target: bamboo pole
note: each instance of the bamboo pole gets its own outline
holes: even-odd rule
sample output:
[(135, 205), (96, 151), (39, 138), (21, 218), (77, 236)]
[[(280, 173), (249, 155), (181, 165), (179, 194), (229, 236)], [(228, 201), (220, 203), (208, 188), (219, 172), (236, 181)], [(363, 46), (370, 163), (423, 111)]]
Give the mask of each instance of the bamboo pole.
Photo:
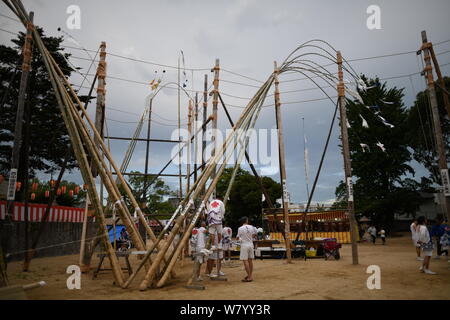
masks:
[[(198, 153), (198, 136), (197, 134), (194, 138), (194, 153), (195, 157), (194, 164), (194, 183), (197, 179), (197, 168), (199, 160)], [(194, 132), (196, 132), (198, 127), (198, 92), (196, 92), (195, 97), (195, 102), (194, 121)]]
[(356, 233), (357, 227), (354, 215), (354, 201), (353, 197), (352, 174), (350, 152), (348, 137), (347, 122), (347, 114), (345, 104), (345, 85), (343, 80), (342, 61), (342, 56), (339, 50), (337, 52), (338, 77), (339, 81), (337, 88), (339, 100), (340, 114), (341, 137), (343, 148), (344, 165), (346, 182), (348, 193), (348, 212), (350, 225), (350, 229), (352, 248), (352, 261), (354, 265), (358, 264), (358, 252), (356, 240)]
[[(208, 88), (207, 84), (208, 80), (208, 76), (206, 73), (204, 76), (204, 81), (203, 102), (203, 123), (205, 123), (207, 113), (208, 97)], [(206, 161), (205, 157), (206, 145), (205, 137), (206, 133), (206, 127), (202, 127), (202, 161), (201, 165), (202, 169), (202, 172), (205, 171), (205, 165)], [(205, 190), (203, 190), (204, 194)]]
[[(213, 112), (214, 120), (212, 124), (212, 139), (213, 147), (211, 153), (211, 157), (214, 157), (216, 152), (217, 146), (217, 122), (218, 108), (219, 78), (219, 74), (220, 68), (219, 63), (219, 59), (216, 59), (215, 63), (215, 67), (210, 71), (214, 71), (214, 79), (213, 84), (214, 88), (213, 93), (213, 103), (212, 101), (213, 108)], [(213, 179), (215, 177), (216, 167), (215, 165), (212, 176)], [(214, 190), (213, 197), (215, 197), (215, 192)]]
[(292, 255), (291, 250), (292, 244), (290, 236), (290, 224), (288, 206), (289, 208), (289, 201), (287, 189), (286, 179), (285, 156), (285, 150), (283, 136), (283, 132), (281, 114), (281, 105), (280, 100), (279, 83), (278, 76), (279, 70), (275, 61), (274, 64), (275, 90), (275, 105), (278, 139), (279, 154), (280, 174), (280, 178), (283, 192), (282, 195), (284, 218), (285, 222), (284, 224), (285, 242), (287, 260), (287, 264), (292, 262)]
[[(203, 178), (208, 178), (212, 173), (214, 166), (225, 153), (225, 160), (220, 167), (219, 172), (214, 178), (203, 198), (200, 205), (191, 221), (188, 229), (184, 234), (176, 250), (172, 255), (176, 256), (181, 249), (182, 245), (188, 241), (191, 232), (198, 218), (206, 204), (206, 202), (214, 190), (217, 183), (222, 173), (226, 166), (227, 161), (233, 154), (225, 151), (233, 139), (234, 143), (233, 149), (237, 147), (237, 141), (241, 139), (244, 130), (235, 130), (241, 126), (246, 127), (246, 123), (250, 122), (252, 118), (251, 115), (257, 112), (255, 123), (264, 100), (264, 99), (261, 100), (255, 111), (255, 105), (257, 105), (257, 98), (265, 97), (274, 79), (272, 75), (267, 82), (261, 87), (249, 103), (237, 123), (233, 128), (233, 132), (229, 134), (222, 146), (221, 150), (216, 155), (205, 171), (210, 173)], [(163, 275), (157, 284), (157, 287), (162, 287), (168, 279), (169, 273), (173, 268), (176, 261), (172, 256), (169, 263), (167, 266)], [(141, 290), (145, 289), (147, 277), (146, 276), (140, 287)], [(194, 192), (194, 197), (199, 194), (200, 188)], [(248, 130), (245, 133), (247, 138)], [(188, 206), (185, 211), (190, 208)]]

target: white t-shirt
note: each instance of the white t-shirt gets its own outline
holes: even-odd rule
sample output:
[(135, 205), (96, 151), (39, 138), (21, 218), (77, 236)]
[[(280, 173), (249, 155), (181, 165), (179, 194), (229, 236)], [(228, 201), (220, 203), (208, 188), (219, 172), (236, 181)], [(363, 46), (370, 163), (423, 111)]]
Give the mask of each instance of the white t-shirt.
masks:
[(232, 229), (229, 227), (224, 227), (222, 233), (223, 238), (231, 238), (232, 236)]
[(413, 222), (410, 226), (411, 234), (412, 234), (412, 238), (413, 240), (417, 240), (417, 229), (416, 231), (417, 225), (414, 223)]
[(372, 226), (373, 227), (369, 227), (368, 230), (367, 230), (370, 235), (375, 236), (376, 236), (377, 232), (376, 233), (376, 228)]
[(380, 232), (380, 236), (383, 237), (385, 237), (385, 230), (382, 229)]
[(246, 224), (246, 225), (241, 226), (238, 230), (237, 236), (241, 242), (242, 245), (249, 245), (253, 246), (253, 241), (254, 237), (257, 233), (257, 231), (255, 227), (251, 225)]
[(426, 226), (424, 225), (418, 225), (417, 232), (417, 241), (419, 241), (422, 243), (429, 243), (430, 241), (430, 237), (429, 232)]
[(197, 229), (197, 237), (196, 248), (199, 250), (204, 249), (206, 245), (205, 237), (207, 230), (206, 232), (206, 228), (202, 227), (201, 227)]
[(261, 227), (257, 229), (258, 234), (259, 233), (263, 233), (264, 232), (263, 227), (262, 229)]
[(216, 224), (221, 224), (225, 214), (225, 207), (224, 203), (220, 200), (219, 199), (215, 199), (208, 204), (208, 223), (209, 225)]

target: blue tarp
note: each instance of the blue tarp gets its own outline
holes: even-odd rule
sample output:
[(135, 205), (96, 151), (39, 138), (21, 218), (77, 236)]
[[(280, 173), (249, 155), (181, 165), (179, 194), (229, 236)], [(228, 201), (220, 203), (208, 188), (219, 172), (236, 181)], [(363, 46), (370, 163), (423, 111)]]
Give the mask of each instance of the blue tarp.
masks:
[[(121, 230), (126, 226), (123, 225), (116, 225), (116, 240), (118, 240), (119, 239)], [(112, 225), (108, 225), (107, 228), (109, 229), (111, 226), (111, 231), (110, 229), (109, 234), (110, 242), (113, 243), (114, 241), (114, 228), (113, 230)]]

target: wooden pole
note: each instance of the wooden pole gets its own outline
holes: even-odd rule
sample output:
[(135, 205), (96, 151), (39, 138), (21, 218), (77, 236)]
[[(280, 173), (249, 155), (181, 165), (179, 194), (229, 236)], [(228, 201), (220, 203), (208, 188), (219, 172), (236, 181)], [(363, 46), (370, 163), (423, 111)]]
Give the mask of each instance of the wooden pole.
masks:
[[(198, 156), (198, 135), (196, 134), (194, 138), (194, 153), (195, 157), (194, 164), (194, 183), (197, 179), (197, 174)], [(195, 101), (194, 120), (194, 132), (197, 132), (198, 124), (198, 92), (196, 92), (195, 97)]]
[[(177, 91), (178, 97), (178, 127), (179, 135), (178, 140), (182, 141), (181, 140), (181, 136), (180, 132), (181, 128), (181, 117), (180, 86), (180, 60), (178, 56), (177, 82), (178, 81)], [(182, 150), (181, 143), (179, 145), (179, 151), (178, 155), (179, 159), (179, 163), (178, 167), (179, 171), (179, 200), (180, 202), (183, 196), (182, 179), (182, 168), (181, 170), (182, 163), (181, 148)]]
[[(95, 123), (95, 127), (103, 141), (103, 132), (105, 109), (105, 93), (106, 61), (106, 43), (103, 41), (100, 46), (100, 59), (98, 64), (97, 73), (97, 99), (96, 104)], [(98, 176), (98, 171), (95, 165), (91, 165), (92, 169), (91, 169), (94, 177)], [(95, 144), (98, 148), (99, 143), (97, 137), (94, 137)]]
[[(423, 44), (421, 48), (424, 52), (425, 69), (424, 70), (427, 82), (433, 120), (434, 126), (434, 131), (436, 142), (439, 159), (439, 165), (441, 177), (441, 183), (443, 187), (444, 198), (443, 206), (445, 213), (446, 211), (448, 221), (450, 221), (450, 186), (449, 175), (446, 157), (445, 146), (442, 131), (437, 99), (433, 75), (433, 69), (431, 63), (430, 49), (431, 45), (427, 40), (426, 31), (422, 31), (421, 35)], [(443, 93), (444, 97), (445, 93)]]
[(292, 263), (291, 243), (290, 232), (290, 223), (288, 207), (289, 207), (289, 198), (287, 190), (286, 178), (285, 157), (285, 150), (283, 136), (283, 130), (282, 125), (281, 112), (280, 107), (281, 107), (279, 87), (279, 81), (278, 76), (279, 70), (275, 61), (274, 63), (275, 87), (275, 110), (277, 127), (278, 139), (279, 158), (280, 172), (280, 178), (283, 192), (282, 197), (284, 217), (285, 223), (284, 222), (285, 243), (286, 251), (287, 263)]
[(192, 134), (192, 122), (193, 114), (192, 116), (193, 111), (192, 102), (193, 101), (189, 100), (188, 111), (188, 137), (189, 137), (186, 150), (187, 150), (187, 163), (186, 168), (187, 172), (186, 177), (187, 181), (186, 182), (186, 191), (187, 193), (190, 189), (190, 183), (191, 163), (191, 143), (190, 138)]
[(147, 129), (146, 153), (145, 164), (145, 165), (144, 188), (141, 200), (142, 202), (147, 201), (147, 197), (148, 179), (148, 175), (149, 157), (149, 153), (151, 130), (152, 110), (152, 106), (153, 98), (151, 98), (149, 102), (148, 124)]
[(351, 163), (349, 146), (347, 124), (347, 117), (345, 103), (345, 87), (343, 79), (342, 62), (342, 56), (339, 50), (337, 53), (338, 75), (339, 82), (337, 88), (339, 99), (340, 116), (341, 136), (343, 151), (345, 175), (346, 182), (348, 193), (348, 212), (350, 225), (350, 229), (352, 249), (352, 261), (354, 265), (358, 264), (358, 250), (356, 240), (356, 235), (357, 227), (354, 212), (354, 205), (353, 192)]
[(87, 232), (88, 215), (88, 211), (89, 197), (87, 194), (86, 196), (85, 210), (84, 212), (83, 223), (81, 239), (80, 246), (80, 250), (79, 263), (82, 274), (83, 273), (89, 272), (89, 268), (90, 264), (85, 264), (84, 261), (85, 253), (86, 247), (85, 249)]
[(448, 92), (445, 92), (446, 88), (444, 79), (441, 72), (440, 67), (435, 54), (434, 49), (431, 42), (429, 42), (429, 49), (433, 63), (437, 76), (439, 82), (439, 86), (440, 86), (443, 92), (443, 99), (445, 107), (446, 107), (447, 113), (450, 119), (450, 103), (449, 99)]
[[(207, 114), (208, 96), (208, 88), (207, 84), (208, 80), (208, 76), (206, 73), (204, 76), (204, 81), (203, 102), (203, 123), (207, 122), (206, 121)], [(201, 163), (202, 169), (202, 173), (205, 169), (205, 165), (206, 161), (205, 156), (206, 158), (205, 150), (206, 152), (206, 142), (205, 138), (206, 132), (206, 126), (203, 126), (202, 129), (202, 165)], [(205, 190), (203, 189), (202, 193), (204, 194)]]
[[(214, 157), (216, 153), (217, 145), (217, 121), (218, 109), (219, 77), (220, 65), (219, 59), (216, 59), (215, 66), (211, 71), (212, 73), (214, 70), (214, 79), (213, 84), (214, 88), (213, 93), (213, 99), (212, 103), (213, 107), (213, 111), (212, 109), (214, 119), (212, 123), (212, 139), (213, 147), (211, 153), (211, 157)], [(211, 178), (214, 178), (216, 173), (216, 164), (213, 169), (213, 173)], [(213, 195), (214, 198), (216, 195), (216, 190), (214, 190)]]

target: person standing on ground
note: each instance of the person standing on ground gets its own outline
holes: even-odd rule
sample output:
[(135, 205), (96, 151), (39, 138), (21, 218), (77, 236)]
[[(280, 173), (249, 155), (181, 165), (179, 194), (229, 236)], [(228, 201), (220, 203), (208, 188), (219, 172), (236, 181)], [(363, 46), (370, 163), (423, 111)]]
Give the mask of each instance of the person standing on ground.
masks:
[(215, 243), (216, 243), (215, 238), (217, 233), (218, 243), (218, 248), (222, 250), (222, 231), (223, 233), (222, 223), (225, 213), (225, 206), (222, 201), (222, 197), (218, 195), (215, 200), (211, 201), (209, 205), (207, 217), (210, 236), (211, 242), (211, 250), (216, 250)]
[(375, 245), (377, 235), (377, 231), (375, 226), (373, 225), (372, 225), (368, 228), (367, 232), (370, 234), (371, 238), (373, 244)]
[(201, 267), (201, 265), (204, 261), (204, 257), (205, 256), (201, 255), (201, 251), (205, 249), (206, 245), (206, 241), (207, 231), (205, 227), (206, 226), (205, 221), (202, 221), (199, 228), (195, 228), (192, 230), (191, 243), (193, 250), (192, 254), (194, 258), (194, 262), (199, 262), (200, 264), (199, 268), (197, 272), (197, 276), (196, 280), (198, 281), (202, 281), (203, 280), (200, 275)]
[(222, 240), (224, 255), (225, 259), (231, 260), (231, 243), (232, 233), (232, 229), (229, 227), (227, 222), (225, 222), (222, 234)]
[(424, 216), (420, 216), (417, 220), (418, 227), (417, 230), (417, 243), (420, 244), (422, 250), (424, 254), (424, 259), (419, 269), (423, 273), (432, 275), (437, 274), (429, 269), (429, 265), (433, 251), (433, 242), (427, 227), (427, 220)]
[(431, 236), (436, 242), (436, 247), (437, 251), (436, 255), (433, 259), (440, 259), (440, 255), (445, 255), (445, 253), (442, 249), (442, 247), (440, 241), (441, 237), (444, 235), (445, 231), (445, 226), (443, 216), (444, 215), (440, 214), (436, 217), (435, 221), (436, 221), (431, 230)]
[(384, 229), (382, 227), (379, 233), (382, 241), (383, 246), (384, 244), (385, 246), (386, 238), (386, 233)]
[(238, 230), (237, 237), (241, 241), (240, 250), (240, 260), (243, 262), (247, 275), (241, 282), (249, 282), (253, 281), (253, 268), (254, 250), (253, 241), (256, 240), (257, 231), (254, 226), (250, 225), (247, 217), (244, 217), (241, 219), (242, 225)]
[[(221, 263), (223, 259), (223, 250), (214, 250), (209, 256), (207, 261), (206, 270), (206, 276), (210, 277), (211, 278), (215, 278), (219, 276), (225, 276), (225, 273), (221, 271)], [(212, 245), (216, 246), (220, 245), (218, 243), (218, 239), (216, 236), (214, 242), (212, 242)], [(217, 265), (217, 272), (215, 275), (213, 272), (214, 267), (214, 263), (218, 264)]]
[(418, 232), (417, 234), (418, 228), (417, 219), (416, 219), (411, 223), (410, 227), (411, 235), (414, 247), (415, 247), (416, 252), (417, 256), (416, 260), (421, 261), (425, 260), (421, 257), (421, 251), (420, 246), (421, 245), (417, 243)]

